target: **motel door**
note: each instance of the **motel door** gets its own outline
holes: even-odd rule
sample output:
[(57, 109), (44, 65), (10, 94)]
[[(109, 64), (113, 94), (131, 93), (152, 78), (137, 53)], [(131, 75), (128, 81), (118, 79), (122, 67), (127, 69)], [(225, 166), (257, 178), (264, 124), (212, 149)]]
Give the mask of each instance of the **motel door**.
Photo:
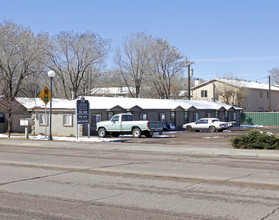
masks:
[(101, 114), (92, 114), (91, 117), (91, 130), (93, 134), (94, 134), (98, 133), (96, 131), (96, 124), (101, 121)]

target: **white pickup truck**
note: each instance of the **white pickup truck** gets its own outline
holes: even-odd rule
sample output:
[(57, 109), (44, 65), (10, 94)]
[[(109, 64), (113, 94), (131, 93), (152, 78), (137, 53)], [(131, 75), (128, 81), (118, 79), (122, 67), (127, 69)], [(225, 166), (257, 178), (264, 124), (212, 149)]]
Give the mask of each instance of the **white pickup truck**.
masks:
[(193, 131), (208, 130), (211, 132), (220, 131), (222, 131), (227, 129), (230, 127), (228, 123), (226, 122), (222, 122), (217, 118), (202, 118), (195, 122), (189, 123), (183, 125), (182, 128), (189, 132)]
[(154, 132), (157, 131), (162, 132), (163, 128), (162, 127), (162, 123), (159, 121), (134, 121), (133, 119), (133, 115), (129, 113), (120, 113), (122, 114), (117, 114), (112, 117), (111, 120), (98, 122), (97, 125), (96, 129), (98, 133), (98, 136), (104, 138), (107, 134), (111, 134), (115, 137), (117, 137), (121, 134), (132, 134), (134, 138), (139, 138), (142, 134), (149, 138), (152, 137)]

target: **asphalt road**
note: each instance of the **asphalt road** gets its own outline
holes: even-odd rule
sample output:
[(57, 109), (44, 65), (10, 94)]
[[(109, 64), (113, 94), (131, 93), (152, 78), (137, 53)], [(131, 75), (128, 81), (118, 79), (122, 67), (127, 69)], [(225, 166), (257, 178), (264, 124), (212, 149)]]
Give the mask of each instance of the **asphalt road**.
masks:
[[(203, 146), (168, 144), (167, 138), (162, 145), (156, 138), (149, 140), (153, 144), (141, 143), (137, 140), (127, 139), (122, 143), (75, 143), (46, 141), (0, 140), (0, 219), (166, 219), (252, 219), (279, 220), (279, 159), (277, 151), (271, 157), (267, 155), (262, 157), (246, 154), (234, 153), (243, 151), (235, 150), (228, 146), (218, 146), (210, 149)], [(206, 142), (213, 142), (210, 138)]]

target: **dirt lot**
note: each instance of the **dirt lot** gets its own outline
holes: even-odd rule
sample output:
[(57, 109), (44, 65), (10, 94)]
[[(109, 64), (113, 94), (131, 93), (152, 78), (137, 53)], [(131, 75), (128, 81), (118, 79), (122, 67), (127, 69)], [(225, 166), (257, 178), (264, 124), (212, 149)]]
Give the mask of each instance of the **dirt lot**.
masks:
[(257, 129), (263, 131), (268, 131), (274, 134), (279, 135), (279, 127), (261, 127), (257, 128), (233, 128), (230, 130), (222, 132), (217, 132), (213, 133), (209, 132), (188, 132), (182, 131), (168, 132), (164, 132), (163, 135), (155, 135), (151, 138), (121, 138), (124, 143), (143, 143), (150, 144), (171, 145), (179, 145), (187, 147), (201, 147), (228, 148), (232, 148), (231, 141), (230, 143), (230, 138), (241, 135), (245, 134), (253, 129)]
[[(257, 129), (261, 131), (267, 131), (277, 135), (279, 135), (279, 127), (269, 127), (247, 128), (233, 128), (227, 131), (221, 132), (214, 132), (214, 133), (203, 131), (205, 132), (191, 132), (181, 131), (163, 132), (163, 135), (156, 134), (151, 138), (145, 138), (143, 135), (142, 138), (133, 138), (131, 135), (127, 136), (121, 136), (114, 139), (120, 139), (123, 144), (127, 143), (131, 144), (132, 143), (149, 144), (160, 145), (162, 148), (164, 145), (168, 146), (177, 146), (191, 148), (197, 147), (208, 148), (220, 148), (224, 149), (233, 148), (230, 141), (232, 137), (243, 135), (254, 129)], [(23, 133), (13, 133), (12, 136), (23, 136)], [(96, 138), (99, 136), (95, 135), (91, 138)], [(107, 138), (114, 138), (112, 137), (107, 135)]]

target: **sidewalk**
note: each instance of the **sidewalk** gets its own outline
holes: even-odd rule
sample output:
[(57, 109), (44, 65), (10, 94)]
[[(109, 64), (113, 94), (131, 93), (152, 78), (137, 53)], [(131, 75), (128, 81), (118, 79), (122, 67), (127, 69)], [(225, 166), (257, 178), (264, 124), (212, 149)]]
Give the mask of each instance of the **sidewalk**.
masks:
[[(112, 138), (108, 138), (90, 137), (91, 138), (85, 137), (79, 137), (78, 139), (75, 137), (59, 137), (53, 136), (53, 140), (55, 141), (59, 141), (78, 142), (119, 142), (122, 140), (118, 139)], [(48, 141), (48, 137), (43, 135), (37, 135), (35, 136), (29, 135), (29, 140), (35, 140)], [(25, 136), (21, 134), (20, 134), (11, 135), (11, 136), (9, 140), (26, 140)], [(1, 138), (6, 139), (8, 139), (8, 136), (5, 134), (0, 134), (0, 141), (1, 139)]]
[[(275, 150), (255, 150), (235, 149), (231, 149), (209, 148), (196, 148), (168, 147), (157, 147), (151, 146), (136, 146), (128, 147), (127, 150), (140, 151), (161, 152), (168, 153), (187, 154), (206, 155), (227, 156), (242, 156), (249, 157), (268, 158), (275, 158), (279, 159), (279, 151)], [(126, 147), (122, 147), (121, 150), (126, 150)]]

